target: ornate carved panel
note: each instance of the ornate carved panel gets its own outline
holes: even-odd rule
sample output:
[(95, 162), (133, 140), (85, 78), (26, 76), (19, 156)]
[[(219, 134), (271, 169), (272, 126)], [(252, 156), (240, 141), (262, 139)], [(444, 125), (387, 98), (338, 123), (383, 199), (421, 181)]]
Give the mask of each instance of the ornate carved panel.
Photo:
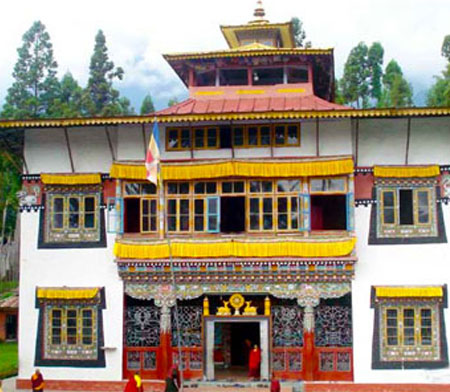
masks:
[(347, 347), (352, 345), (352, 327), (351, 308), (342, 306), (329, 306), (321, 305), (315, 309), (315, 345), (325, 347), (329, 346), (340, 347)]
[(283, 305), (279, 306), (272, 306), (272, 323), (273, 345), (275, 347), (299, 347), (303, 346), (303, 313), (301, 308), (297, 305)]
[(160, 309), (155, 306), (129, 306), (126, 310), (125, 328), (126, 340), (126, 345), (129, 347), (158, 347), (160, 344)]
[[(201, 337), (202, 315), (203, 309), (201, 305), (195, 306), (178, 306), (178, 320), (179, 332), (181, 339), (181, 347), (198, 347), (202, 346)], [(175, 309), (172, 308), (171, 318), (172, 334), (172, 346), (178, 346), (178, 337), (177, 324), (175, 318)]]

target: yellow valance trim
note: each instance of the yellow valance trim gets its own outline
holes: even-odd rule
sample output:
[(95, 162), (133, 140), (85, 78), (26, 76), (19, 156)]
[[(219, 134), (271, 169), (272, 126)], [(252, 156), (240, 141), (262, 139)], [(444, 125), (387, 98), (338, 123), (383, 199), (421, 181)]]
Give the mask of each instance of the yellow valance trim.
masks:
[[(317, 242), (307, 242), (283, 240), (279, 241), (234, 240), (230, 239), (221, 241), (199, 242), (171, 242), (172, 257), (177, 258), (230, 257), (333, 257), (340, 257), (349, 255), (353, 250), (355, 245), (356, 239), (352, 238), (339, 241)], [(116, 243), (114, 247), (114, 252), (115, 256), (121, 259), (165, 259), (169, 258), (169, 249), (166, 242), (156, 242), (153, 244), (145, 244), (147, 245), (124, 243)]]
[(100, 184), (102, 180), (101, 179), (101, 175), (98, 173), (94, 174), (41, 174), (41, 179), (42, 183), (46, 184), (65, 185), (92, 184)]
[(432, 165), (430, 166), (375, 166), (373, 171), (375, 177), (382, 177), (401, 178), (424, 177), (434, 177), (440, 175), (440, 169), (438, 165)]
[(99, 288), (86, 288), (82, 289), (78, 288), (37, 288), (37, 298), (42, 299), (91, 299), (96, 297), (99, 292)]
[[(201, 163), (179, 164), (163, 164), (161, 168), (163, 180), (182, 180), (239, 177), (281, 178), (290, 177), (329, 176), (347, 174), (353, 173), (354, 167), (352, 158), (302, 162), (246, 161), (225, 161)], [(111, 166), (110, 176), (113, 178), (145, 180), (146, 176), (145, 165), (131, 165), (115, 163)]]
[(375, 289), (377, 297), (443, 297), (443, 290), (442, 286), (416, 287), (397, 287), (390, 286), (392, 287), (376, 287)]

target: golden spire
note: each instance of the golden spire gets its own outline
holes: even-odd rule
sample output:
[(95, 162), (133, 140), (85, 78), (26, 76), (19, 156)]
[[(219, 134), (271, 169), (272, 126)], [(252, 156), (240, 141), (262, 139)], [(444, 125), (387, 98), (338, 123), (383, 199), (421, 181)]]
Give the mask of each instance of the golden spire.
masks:
[(255, 19), (254, 20), (249, 22), (251, 24), (263, 24), (268, 23), (268, 20), (265, 19), (265, 10), (262, 3), (262, 0), (257, 0), (257, 2), (256, 7), (254, 11), (254, 15)]

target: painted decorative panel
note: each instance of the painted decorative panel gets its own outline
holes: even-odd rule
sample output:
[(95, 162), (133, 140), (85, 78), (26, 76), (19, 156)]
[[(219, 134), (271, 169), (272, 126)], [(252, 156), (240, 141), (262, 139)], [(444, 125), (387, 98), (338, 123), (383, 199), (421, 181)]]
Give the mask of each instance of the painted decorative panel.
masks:
[(303, 313), (301, 308), (297, 305), (284, 305), (280, 306), (272, 306), (272, 323), (273, 345), (275, 347), (299, 347), (303, 346)]
[(125, 328), (126, 340), (126, 345), (129, 347), (158, 347), (160, 344), (160, 309), (155, 306), (129, 306), (126, 310)]
[(181, 347), (199, 347), (202, 345), (201, 336), (201, 332), (203, 308), (199, 305), (195, 306), (178, 306), (178, 312), (175, 314), (175, 308), (172, 308), (171, 320), (172, 330), (172, 347), (178, 346), (178, 327), (179, 329), (179, 334), (181, 338)]
[(342, 306), (330, 306), (320, 305), (315, 310), (315, 345), (325, 347), (329, 346), (338, 347), (347, 347), (352, 345), (352, 325), (351, 308)]

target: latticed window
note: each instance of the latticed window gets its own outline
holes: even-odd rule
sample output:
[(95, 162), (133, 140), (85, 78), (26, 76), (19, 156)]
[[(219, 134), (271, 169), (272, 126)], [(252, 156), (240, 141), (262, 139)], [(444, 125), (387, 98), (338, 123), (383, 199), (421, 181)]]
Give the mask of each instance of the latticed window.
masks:
[(91, 346), (94, 340), (93, 336), (94, 330), (95, 316), (92, 308), (58, 308), (50, 310), (50, 339), (51, 345), (84, 346)]
[(334, 305), (330, 306), (322, 304), (315, 308), (315, 342), (316, 346), (325, 347), (352, 347), (352, 327), (351, 306), (346, 306)]
[(160, 344), (160, 308), (153, 306), (139, 306), (131, 305), (126, 307), (125, 324), (125, 341), (127, 347), (158, 347)]
[(54, 245), (87, 242), (100, 242), (101, 238), (101, 233), (100, 206), (101, 202), (100, 193), (97, 189), (87, 187), (86, 190), (68, 187), (63, 188), (55, 186), (49, 188), (46, 194), (45, 223), (41, 229), (42, 231), (41, 246), (56, 244)]
[(202, 321), (203, 307), (200, 305), (187, 305), (185, 306), (178, 306), (176, 314), (175, 312), (175, 308), (172, 308), (171, 318), (172, 334), (172, 346), (178, 346), (178, 340), (180, 337), (180, 346), (185, 347), (202, 347)]
[(443, 337), (442, 321), (443, 313), (443, 288), (438, 286), (424, 287), (394, 287), (378, 287), (374, 289), (373, 302), (376, 312), (374, 340), (376, 340), (373, 364), (374, 368), (398, 367), (413, 368), (442, 367), (447, 364), (445, 341)]
[(285, 305), (276, 305), (271, 307), (272, 317), (272, 323), (273, 345), (275, 347), (303, 347), (303, 313), (302, 308), (295, 304), (291, 305), (287, 304)]

